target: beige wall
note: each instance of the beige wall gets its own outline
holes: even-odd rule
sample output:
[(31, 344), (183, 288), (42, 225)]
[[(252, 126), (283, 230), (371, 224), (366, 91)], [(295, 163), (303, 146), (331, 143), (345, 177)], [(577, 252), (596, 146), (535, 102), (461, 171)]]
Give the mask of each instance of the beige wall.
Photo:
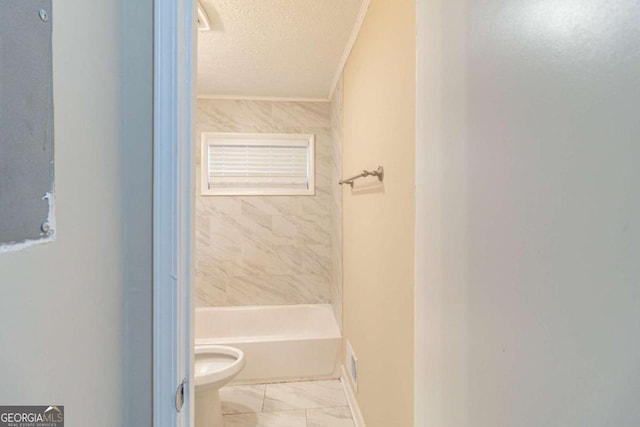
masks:
[(338, 191), (332, 178), (334, 145), (331, 124), (330, 103), (246, 101), (234, 100), (198, 100), (196, 133), (197, 173), (200, 174), (200, 133), (206, 131), (272, 133), (310, 133), (316, 136), (316, 194), (312, 196), (199, 196), (200, 179), (196, 179), (196, 218), (195, 281), (197, 304), (203, 306), (327, 303), (331, 300), (334, 259), (338, 257), (331, 231), (333, 222), (332, 213), (339, 210), (330, 206), (339, 200), (331, 193)]
[(349, 175), (381, 165), (385, 167), (384, 185), (376, 186), (374, 177), (360, 180), (354, 189), (343, 188), (344, 227), (344, 336), (350, 342), (359, 360), (359, 387), (357, 399), (368, 427), (413, 426), (413, 347), (414, 253), (415, 67), (415, 1), (372, 0), (368, 14), (344, 72), (344, 133), (343, 174)]

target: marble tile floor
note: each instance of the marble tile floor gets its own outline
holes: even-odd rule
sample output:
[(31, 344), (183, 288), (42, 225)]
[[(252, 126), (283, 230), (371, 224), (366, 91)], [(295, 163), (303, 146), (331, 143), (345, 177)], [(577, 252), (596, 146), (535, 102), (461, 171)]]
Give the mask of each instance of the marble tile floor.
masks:
[(224, 427), (354, 427), (351, 413), (340, 380), (310, 381), (253, 385), (225, 386), (220, 391), (220, 397), (224, 421)]

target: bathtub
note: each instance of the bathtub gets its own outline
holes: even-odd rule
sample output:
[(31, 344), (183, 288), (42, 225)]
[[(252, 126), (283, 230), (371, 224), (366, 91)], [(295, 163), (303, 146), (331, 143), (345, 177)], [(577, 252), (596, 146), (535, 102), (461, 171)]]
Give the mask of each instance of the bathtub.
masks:
[(231, 383), (240, 384), (335, 378), (340, 376), (341, 335), (330, 305), (326, 304), (307, 305), (220, 307), (195, 308), (195, 345), (218, 344), (234, 346), (244, 351), (247, 362), (245, 368)]

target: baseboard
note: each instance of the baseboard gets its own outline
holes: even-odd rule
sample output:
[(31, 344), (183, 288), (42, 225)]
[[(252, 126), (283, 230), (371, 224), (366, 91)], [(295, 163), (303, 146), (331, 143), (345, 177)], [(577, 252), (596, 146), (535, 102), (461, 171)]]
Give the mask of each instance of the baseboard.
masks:
[(342, 373), (341, 380), (350, 409), (352, 414), (355, 427), (366, 427), (363, 417), (357, 402), (353, 388), (349, 379), (348, 378), (348, 374), (344, 365), (341, 366)]

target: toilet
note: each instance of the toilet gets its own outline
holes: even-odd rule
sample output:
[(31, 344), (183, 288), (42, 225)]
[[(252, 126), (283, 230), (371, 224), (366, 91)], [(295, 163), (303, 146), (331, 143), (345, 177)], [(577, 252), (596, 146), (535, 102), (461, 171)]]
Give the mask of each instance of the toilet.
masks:
[(241, 371), (245, 365), (245, 356), (241, 350), (233, 347), (218, 345), (196, 345), (195, 350), (194, 378), (195, 386), (195, 427), (217, 427), (223, 425), (219, 394), (219, 389)]

